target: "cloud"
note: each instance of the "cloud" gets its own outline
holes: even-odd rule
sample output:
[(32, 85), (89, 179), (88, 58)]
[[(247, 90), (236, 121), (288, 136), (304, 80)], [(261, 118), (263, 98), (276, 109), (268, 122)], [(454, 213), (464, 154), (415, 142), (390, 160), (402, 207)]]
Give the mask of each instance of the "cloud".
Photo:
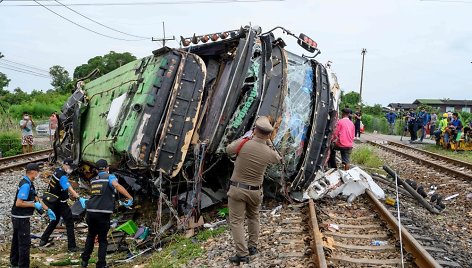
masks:
[[(261, 26), (265, 31), (277, 26), (283, 26), (297, 33), (303, 32), (317, 41), (322, 52), (316, 59), (323, 63), (331, 59), (343, 89), (359, 91), (361, 48), (367, 48), (363, 94), (363, 99), (368, 103), (410, 102), (417, 98), (471, 98), (469, 92), (472, 84), (469, 78), (472, 71), (470, 20), (472, 5), (449, 4), (406, 0), (361, 0), (357, 1), (341, 0), (289, 0), (284, 2), (243, 3), (110, 7), (84, 6), (72, 8), (107, 25), (133, 34), (158, 37), (162, 36), (162, 21), (166, 21), (166, 34), (175, 36), (208, 33), (237, 28), (248, 23)], [(72, 73), (74, 67), (86, 62), (90, 58), (111, 51), (128, 51), (139, 57), (145, 57), (161, 45), (156, 42), (123, 42), (95, 35), (65, 21), (40, 7), (18, 8), (0, 6), (0, 36), (1, 52), (11, 59), (47, 68), (56, 64), (64, 66)], [(11, 88), (18, 86), (27, 91), (37, 88), (51, 88), (48, 80), (2, 70), (12, 79)], [(126, 37), (92, 23), (60, 7), (53, 7), (56, 11), (66, 15), (71, 19), (100, 32), (115, 36)], [(279, 30), (276, 34), (282, 36), (288, 45), (286, 49), (300, 54), (305, 52), (288, 36), (283, 36)], [(178, 42), (168, 42), (172, 46), (178, 46)]]

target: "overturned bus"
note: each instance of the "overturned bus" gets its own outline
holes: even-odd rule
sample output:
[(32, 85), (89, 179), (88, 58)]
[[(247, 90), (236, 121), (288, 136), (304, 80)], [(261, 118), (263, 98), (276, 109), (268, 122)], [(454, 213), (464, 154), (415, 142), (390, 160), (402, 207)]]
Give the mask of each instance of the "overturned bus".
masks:
[[(258, 27), (247, 26), (240, 29), (187, 38), (181, 37), (181, 48), (175, 49), (166, 47), (153, 51), (153, 55), (129, 63), (94, 80), (87, 78), (78, 82), (76, 90), (63, 107), (54, 147), (56, 158), (70, 157), (74, 159), (81, 177), (86, 178), (93, 176), (93, 165), (100, 158), (106, 159), (120, 179), (126, 181), (133, 190), (149, 194), (171, 197), (189, 191), (192, 197), (186, 201), (200, 208), (201, 192), (205, 188), (209, 192), (226, 189), (232, 168), (231, 159), (225, 153), (225, 146), (251, 129), (257, 116), (270, 116), (275, 128), (272, 138), (275, 147), (283, 157), (282, 163), (268, 168), (265, 190), (268, 197), (280, 193), (290, 199), (289, 193), (301, 192), (313, 179), (316, 172), (324, 166), (328, 159), (330, 138), (337, 115), (337, 102), (339, 88), (336, 77), (328, 67), (313, 59), (319, 52), (316, 42), (303, 34), (297, 36), (281, 26), (265, 33)], [(275, 29), (280, 29), (291, 38), (296, 38), (299, 44), (313, 56), (300, 56), (287, 51), (284, 40), (274, 35)]]

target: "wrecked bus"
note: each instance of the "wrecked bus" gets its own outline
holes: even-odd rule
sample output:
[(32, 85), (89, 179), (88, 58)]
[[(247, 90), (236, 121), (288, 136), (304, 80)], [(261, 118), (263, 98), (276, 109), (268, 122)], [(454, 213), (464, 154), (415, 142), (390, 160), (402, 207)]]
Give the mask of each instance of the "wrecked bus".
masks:
[[(100, 158), (106, 159), (114, 172), (134, 190), (153, 195), (170, 197), (186, 192), (186, 201), (190, 206), (202, 208), (201, 199), (219, 199), (217, 190), (226, 189), (232, 168), (231, 159), (225, 153), (225, 146), (251, 129), (257, 116), (270, 116), (275, 128), (272, 138), (273, 144), (283, 157), (282, 163), (268, 168), (265, 190), (267, 196), (273, 196), (280, 193), (288, 198), (295, 197), (305, 189), (313, 179), (317, 170), (321, 169), (327, 162), (331, 135), (337, 116), (337, 102), (339, 88), (336, 77), (329, 68), (314, 59), (319, 52), (316, 42), (303, 34), (297, 36), (280, 26), (263, 33), (260, 27), (245, 26), (240, 29), (185, 38), (181, 36), (181, 48), (163, 48), (153, 51), (152, 55), (129, 63), (96, 79), (92, 79), (93, 75), (78, 82), (76, 90), (64, 106), (59, 117), (59, 130), (54, 144), (55, 156), (60, 159), (67, 157), (73, 158), (81, 177), (86, 178), (93, 176), (93, 164)], [(273, 33), (279, 29), (315, 56), (300, 56), (287, 51), (285, 41)]]

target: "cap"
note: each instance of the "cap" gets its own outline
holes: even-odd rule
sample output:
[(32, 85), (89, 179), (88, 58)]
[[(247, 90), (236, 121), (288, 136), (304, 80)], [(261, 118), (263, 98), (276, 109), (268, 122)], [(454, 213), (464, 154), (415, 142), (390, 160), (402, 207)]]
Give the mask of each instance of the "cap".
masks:
[(448, 113), (444, 113), (443, 116), (445, 118), (449, 117), (448, 116)]
[(26, 171), (40, 171), (40, 168), (38, 164), (36, 163), (28, 163), (26, 166)]
[(265, 132), (272, 132), (274, 129), (269, 120), (266, 116), (262, 116), (258, 118), (255, 123), (256, 128), (257, 128)]
[(101, 159), (97, 161), (96, 164), (96, 168), (99, 169), (104, 169), (109, 166), (108, 165), (108, 164), (106, 160), (105, 159)]

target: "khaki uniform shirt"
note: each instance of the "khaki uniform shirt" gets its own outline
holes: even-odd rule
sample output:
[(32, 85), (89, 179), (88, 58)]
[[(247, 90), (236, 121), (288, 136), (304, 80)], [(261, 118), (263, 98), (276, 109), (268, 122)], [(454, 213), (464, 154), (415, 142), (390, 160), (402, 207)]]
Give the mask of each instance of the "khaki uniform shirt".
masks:
[[(264, 174), (268, 165), (280, 162), (281, 156), (272, 148), (268, 145), (269, 141), (256, 137), (253, 138), (245, 143), (241, 149), (236, 159), (234, 166), (234, 170), (232, 174), (231, 180), (254, 186), (258, 186), (262, 185)], [(226, 151), (229, 155), (234, 155), (239, 146), (242, 141), (242, 138), (232, 142), (232, 143), (227, 146)]]

